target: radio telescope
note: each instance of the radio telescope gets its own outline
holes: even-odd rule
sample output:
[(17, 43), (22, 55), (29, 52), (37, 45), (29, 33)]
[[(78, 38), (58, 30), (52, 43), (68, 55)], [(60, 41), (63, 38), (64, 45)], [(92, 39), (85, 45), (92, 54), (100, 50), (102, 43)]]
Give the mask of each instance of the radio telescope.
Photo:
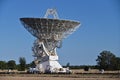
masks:
[[(66, 72), (69, 70), (64, 68), (59, 64), (58, 60), (58, 56), (56, 50), (56, 48), (60, 48), (62, 44), (62, 40), (72, 33), (80, 26), (80, 22), (76, 21), (68, 20), (60, 20), (57, 13), (55, 9), (48, 9), (45, 14), (44, 18), (20, 18), (21, 23), (22, 23), (27, 30), (34, 36), (37, 38), (34, 42), (34, 46), (33, 46), (32, 50), (34, 54), (36, 66), (36, 69), (40, 71), (41, 72), (45, 73), (48, 72), (53, 73)], [(52, 14), (53, 18), (49, 18), (47, 17), (51, 16)]]

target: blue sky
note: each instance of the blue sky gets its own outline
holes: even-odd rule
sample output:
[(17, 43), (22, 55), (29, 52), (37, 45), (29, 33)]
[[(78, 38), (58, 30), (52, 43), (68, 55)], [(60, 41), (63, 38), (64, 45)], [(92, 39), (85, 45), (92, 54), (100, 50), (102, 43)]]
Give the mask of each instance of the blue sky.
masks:
[(66, 65), (69, 61), (71, 65), (85, 65), (96, 64), (96, 61), (95, 61), (97, 57), (101, 51), (106, 50), (110, 51), (115, 54), (115, 55), (120, 57), (120, 1), (118, 0), (0, 0), (0, 60), (4, 60), (7, 61), (13, 59), (18, 63), (19, 59), (19, 57), (25, 57), (27, 61), (27, 63), (31, 62), (33, 60), (31, 48), (33, 44), (33, 43), (36, 38), (32, 36), (29, 32), (27, 32), (21, 23), (20, 24), (19, 18), (24, 17), (44, 17), (45, 11), (49, 8), (56, 8), (60, 19), (68, 19), (80, 21), (81, 25), (79, 29), (67, 38), (63, 40), (63, 45), (61, 49), (57, 49), (59, 57), (59, 61), (62, 65)]

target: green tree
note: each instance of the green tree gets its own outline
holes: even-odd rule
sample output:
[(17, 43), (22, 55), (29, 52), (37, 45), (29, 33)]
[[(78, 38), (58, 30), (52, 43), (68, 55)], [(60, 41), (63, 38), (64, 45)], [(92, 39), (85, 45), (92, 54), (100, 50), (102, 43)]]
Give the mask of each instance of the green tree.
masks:
[(16, 69), (16, 62), (13, 60), (11, 60), (7, 62), (7, 65), (8, 69), (13, 69), (11, 70)]
[(89, 69), (89, 66), (85, 66), (84, 69), (84, 71), (89, 71), (90, 67)]
[(69, 61), (66, 65), (66, 67), (70, 67), (70, 64)]
[(24, 57), (20, 57), (19, 59), (19, 63), (20, 63), (18, 67), (18, 70), (23, 71), (25, 70), (26, 66), (26, 61)]
[(29, 69), (31, 66), (31, 68), (35, 68), (36, 66), (34, 61), (30, 62), (32, 63), (26, 64), (26, 68)]
[(115, 65), (116, 61), (116, 56), (112, 53), (109, 51), (102, 51), (96, 60), (97, 61), (97, 65), (98, 65), (100, 69), (109, 70), (114, 70)]
[(115, 70), (120, 70), (120, 57), (116, 57), (115, 61), (114, 65), (115, 63)]
[(34, 61), (33, 60), (30, 64), (30, 67), (34, 68), (36, 66)]
[(7, 68), (7, 63), (4, 61), (0, 61), (0, 69), (3, 70)]

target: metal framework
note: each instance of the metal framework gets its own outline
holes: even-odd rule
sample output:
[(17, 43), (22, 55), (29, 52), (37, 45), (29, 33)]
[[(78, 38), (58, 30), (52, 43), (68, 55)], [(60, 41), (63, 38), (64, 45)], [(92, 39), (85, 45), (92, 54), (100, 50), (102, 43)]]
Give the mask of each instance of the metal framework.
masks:
[(59, 19), (58, 14), (57, 15), (56, 9), (48, 9), (44, 17), (44, 18), (48, 18), (49, 15), (53, 15), (54, 19)]
[[(58, 58), (57, 54), (56, 49), (57, 48), (61, 47), (62, 41), (62, 39), (66, 38), (69, 35), (75, 31), (80, 25), (81, 24), (77, 21), (65, 20), (60, 20), (57, 13), (55, 9), (48, 9), (44, 17), (45, 18), (20, 18), (20, 20), (24, 26), (31, 34), (37, 38), (37, 40), (35, 40), (34, 45), (32, 49), (34, 54), (34, 57), (36, 57), (36, 60), (34, 61), (37, 61), (36, 65), (38, 66), (39, 70), (47, 71), (54, 71), (54, 69), (58, 69), (62, 68), (60, 64), (57, 62)], [(53, 15), (54, 19), (52, 19), (46, 18), (50, 15)], [(49, 68), (48, 66), (49, 64)], [(50, 62), (51, 61), (53, 62)], [(44, 67), (44, 70), (43, 69)]]
[(78, 22), (67, 20), (52, 19), (44, 18), (22, 18), (20, 19), (24, 26), (31, 34), (39, 39), (48, 39), (61, 40), (71, 34), (78, 28), (80, 23)]

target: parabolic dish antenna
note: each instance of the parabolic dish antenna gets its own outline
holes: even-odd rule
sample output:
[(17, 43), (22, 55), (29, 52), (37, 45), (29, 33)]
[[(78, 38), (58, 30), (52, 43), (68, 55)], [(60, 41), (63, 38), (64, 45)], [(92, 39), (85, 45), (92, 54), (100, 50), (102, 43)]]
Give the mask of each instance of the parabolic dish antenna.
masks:
[[(60, 20), (58, 17), (57, 13), (55, 9), (48, 9), (44, 17), (45, 18), (20, 18), (21, 23), (22, 23), (27, 30), (34, 36), (37, 38), (34, 43), (34, 45), (32, 49), (33, 53), (34, 53), (34, 57), (36, 57), (35, 61), (36, 65), (36, 69), (37, 69), (41, 72), (45, 73), (48, 72), (53, 73), (57, 73), (62, 71), (63, 72), (67, 72), (67, 69), (62, 68), (62, 67), (58, 62), (58, 58), (57, 54), (56, 49), (57, 48), (61, 47), (62, 41), (62, 39), (66, 38), (66, 37), (72, 33), (80, 26), (80, 22), (76, 21), (68, 20)], [(53, 15), (53, 19), (47, 17), (50, 15)]]

